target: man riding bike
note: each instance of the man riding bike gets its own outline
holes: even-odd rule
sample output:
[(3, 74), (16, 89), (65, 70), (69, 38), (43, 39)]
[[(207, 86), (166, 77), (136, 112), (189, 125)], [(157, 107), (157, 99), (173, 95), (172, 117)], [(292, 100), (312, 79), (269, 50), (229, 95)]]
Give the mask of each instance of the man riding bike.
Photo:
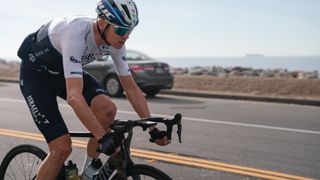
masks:
[[(125, 43), (132, 31), (139, 22), (137, 8), (133, 0), (99, 0), (96, 9), (98, 17), (92, 18), (77, 16), (56, 18), (43, 26), (35, 32), (26, 37), (18, 51), (18, 55), (21, 59), (20, 86), (22, 93), (28, 105), (35, 123), (47, 141), (49, 148), (49, 154), (41, 165), (37, 175), (37, 179), (55, 179), (64, 162), (71, 153), (71, 141), (68, 130), (58, 108), (57, 97), (65, 99), (82, 123), (95, 136), (88, 141), (85, 166), (94, 158), (99, 157), (96, 149), (99, 145), (105, 153), (112, 153), (119, 143), (108, 127), (114, 119), (116, 114), (116, 106), (106, 94), (104, 89), (95, 78), (83, 70), (82, 66), (104, 55), (111, 55), (127, 97), (134, 109), (141, 118), (151, 117), (145, 98), (132, 77), (126, 59)], [(158, 145), (166, 145), (170, 142), (163, 132), (152, 126), (148, 131)]]

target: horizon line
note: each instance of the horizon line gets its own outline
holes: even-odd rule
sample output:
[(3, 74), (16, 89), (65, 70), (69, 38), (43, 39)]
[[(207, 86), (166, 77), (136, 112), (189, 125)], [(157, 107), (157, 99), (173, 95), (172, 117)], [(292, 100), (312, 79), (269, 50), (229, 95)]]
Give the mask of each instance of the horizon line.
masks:
[[(255, 54), (246, 54), (244, 55), (220, 55), (202, 56), (152, 56), (155, 58), (218, 58), (222, 57), (235, 58), (256, 58), (273, 57), (320, 57), (320, 53), (319, 55), (273, 55)], [(0, 56), (0, 60), (10, 61), (15, 60), (22, 60), (17, 56)]]

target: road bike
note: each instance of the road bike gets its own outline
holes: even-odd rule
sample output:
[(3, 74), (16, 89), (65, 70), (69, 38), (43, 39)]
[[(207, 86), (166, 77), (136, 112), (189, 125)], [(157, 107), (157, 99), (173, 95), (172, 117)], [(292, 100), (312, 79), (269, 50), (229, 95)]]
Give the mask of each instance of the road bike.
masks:
[[(114, 170), (111, 176), (103, 180), (111, 179), (115, 180), (119, 179), (123, 180), (130, 179), (136, 180), (145, 179), (168, 180), (172, 179), (167, 174), (152, 166), (144, 164), (135, 164), (132, 160), (130, 154), (130, 147), (133, 134), (133, 128), (138, 127), (142, 127), (143, 131), (145, 131), (150, 127), (155, 125), (158, 123), (162, 123), (166, 125), (167, 131), (167, 136), (171, 141), (173, 126), (177, 124), (177, 132), (180, 144), (181, 143), (182, 129), (181, 119), (182, 117), (180, 113), (177, 113), (172, 119), (168, 119), (159, 117), (148, 118), (136, 120), (115, 120), (110, 126), (113, 132), (121, 139), (120, 152), (111, 155), (106, 161)], [(15, 147), (7, 153), (0, 166), (0, 180), (23, 180), (21, 179), (30, 180), (35, 179), (38, 167), (48, 154), (40, 148), (29, 144), (23, 144)], [(89, 138), (94, 136), (90, 133), (84, 132), (70, 132), (70, 137), (80, 137)], [(64, 172), (64, 167), (60, 172), (57, 180), (65, 179)]]

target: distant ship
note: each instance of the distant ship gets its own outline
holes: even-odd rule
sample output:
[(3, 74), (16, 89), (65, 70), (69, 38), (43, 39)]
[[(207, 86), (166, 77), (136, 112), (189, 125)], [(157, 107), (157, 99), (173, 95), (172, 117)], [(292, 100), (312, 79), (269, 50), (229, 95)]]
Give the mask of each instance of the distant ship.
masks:
[(246, 57), (264, 57), (264, 55), (262, 54), (247, 54)]

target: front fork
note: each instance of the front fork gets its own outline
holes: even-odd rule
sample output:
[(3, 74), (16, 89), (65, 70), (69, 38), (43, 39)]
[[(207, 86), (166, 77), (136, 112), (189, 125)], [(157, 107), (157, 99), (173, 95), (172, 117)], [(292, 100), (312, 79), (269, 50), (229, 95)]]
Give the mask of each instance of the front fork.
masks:
[[(109, 160), (108, 158), (108, 163), (114, 167), (118, 172), (119, 178), (123, 180), (127, 180), (127, 169), (134, 165), (133, 161), (131, 160), (130, 153), (131, 153), (130, 150), (131, 142), (133, 134), (132, 130), (130, 130), (126, 138), (122, 138), (124, 139), (121, 144), (121, 148), (120, 152), (117, 153), (110, 156)], [(124, 137), (124, 134), (123, 135)]]

